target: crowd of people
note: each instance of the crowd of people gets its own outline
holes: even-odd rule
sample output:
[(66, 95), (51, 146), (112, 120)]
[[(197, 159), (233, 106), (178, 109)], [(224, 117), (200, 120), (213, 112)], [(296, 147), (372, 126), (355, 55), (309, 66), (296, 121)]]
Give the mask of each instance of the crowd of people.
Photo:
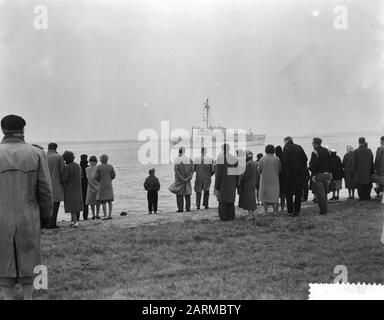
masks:
[[(186, 156), (184, 147), (179, 148), (179, 156), (175, 161), (174, 169), (175, 173), (175, 182), (169, 187), (170, 191), (176, 194), (178, 212), (184, 212), (183, 203), (185, 198), (185, 209), (188, 213), (191, 209), (192, 180), (195, 172), (196, 174), (194, 189), (196, 193), (196, 208), (200, 209), (201, 197), (203, 192), (203, 204), (207, 209), (212, 176), (215, 175), (214, 193), (219, 203), (218, 208), (219, 215), (222, 220), (233, 220), (235, 216), (236, 191), (239, 196), (239, 207), (248, 211), (249, 217), (253, 220), (258, 204), (262, 204), (266, 214), (270, 205), (276, 213), (280, 205), (283, 212), (286, 204), (288, 215), (296, 216), (300, 214), (302, 201), (307, 201), (310, 189), (314, 195), (314, 202), (318, 203), (321, 215), (328, 214), (328, 193), (332, 193), (330, 200), (339, 200), (343, 178), (348, 192), (348, 200), (355, 199), (355, 190), (357, 190), (359, 201), (371, 200), (372, 183), (376, 183), (376, 198), (382, 198), (384, 189), (384, 136), (379, 139), (381, 145), (377, 150), (375, 159), (363, 136), (358, 139), (358, 147), (355, 151), (351, 145), (347, 146), (347, 151), (342, 161), (335, 150), (330, 150), (322, 146), (322, 138), (315, 137), (312, 142), (313, 150), (309, 159), (301, 146), (294, 143), (292, 137), (285, 137), (284, 142), (284, 147), (269, 145), (265, 146), (265, 155), (259, 153), (255, 161), (251, 151), (237, 150), (236, 156), (231, 154), (229, 144), (223, 144), (221, 153), (215, 161), (206, 156), (207, 150), (203, 147), (201, 151), (201, 156), (193, 160)], [(244, 164), (240, 159), (245, 159)]]
[(112, 219), (112, 203), (114, 199), (114, 195), (112, 181), (116, 176), (114, 167), (108, 163), (108, 156), (104, 154), (100, 156), (100, 162), (99, 166), (97, 156), (91, 156), (88, 160), (88, 155), (82, 154), (80, 164), (76, 163), (74, 153), (70, 151), (65, 151), (61, 156), (57, 151), (57, 143), (50, 143), (48, 146), (47, 158), (50, 175), (52, 183), (53, 203), (53, 212), (49, 222), (42, 226), (51, 229), (58, 228), (57, 219), (60, 204), (63, 200), (65, 212), (71, 214), (71, 227), (77, 228), (81, 211), (84, 220), (88, 220), (89, 210), (90, 207), (92, 215), (91, 220), (101, 219), (100, 214), (100, 208), (102, 208), (104, 220)]
[[(206, 148), (202, 148), (200, 157), (193, 160), (185, 155), (185, 148), (181, 147), (174, 165), (175, 181), (168, 189), (176, 194), (177, 212), (191, 211), (192, 180), (195, 173), (196, 208), (200, 209), (201, 205), (208, 210), (211, 184), (215, 174), (214, 193), (218, 201), (218, 212), (221, 220), (227, 221), (235, 219), (235, 208), (236, 192), (240, 195), (238, 206), (248, 211), (250, 218), (254, 218), (258, 203), (263, 204), (266, 213), (271, 205), (276, 212), (280, 203), (282, 211), (286, 204), (288, 214), (295, 216), (300, 215), (302, 199), (308, 200), (308, 190), (311, 189), (320, 208), (320, 214), (328, 214), (328, 192), (333, 191), (332, 200), (338, 200), (343, 178), (349, 193), (348, 199), (354, 199), (356, 188), (360, 201), (371, 200), (372, 182), (377, 184), (375, 191), (379, 197), (383, 197), (384, 185), (384, 136), (380, 139), (381, 145), (377, 150), (375, 159), (364, 138), (359, 138), (359, 146), (355, 151), (351, 146), (347, 146), (347, 152), (342, 161), (335, 151), (322, 147), (322, 139), (313, 138), (313, 151), (309, 161), (302, 147), (294, 143), (292, 137), (285, 137), (283, 147), (267, 145), (265, 149), (265, 155), (259, 154), (254, 161), (252, 152), (239, 150), (236, 156), (232, 155), (229, 144), (223, 144), (221, 152), (215, 161), (208, 157)], [(57, 228), (57, 219), (60, 203), (64, 201), (64, 211), (71, 214), (71, 227), (76, 228), (82, 211), (84, 220), (93, 219), (100, 219), (100, 207), (105, 220), (112, 219), (112, 205), (114, 198), (112, 182), (116, 175), (114, 167), (108, 163), (108, 156), (104, 154), (99, 157), (100, 165), (96, 156), (81, 155), (79, 164), (75, 162), (75, 154), (67, 150), (61, 155), (57, 153), (57, 143), (49, 143), (47, 154), (38, 146), (27, 144), (24, 139), (25, 120), (21, 116), (9, 115), (1, 119), (1, 127), (4, 137), (0, 146), (0, 289), (6, 300), (15, 297), (14, 287), (17, 283), (22, 286), (24, 299), (32, 299), (34, 272), (35, 266), (40, 265), (40, 228)], [(160, 182), (155, 174), (155, 170), (151, 169), (144, 185), (147, 195), (149, 213), (157, 213)], [(93, 216), (88, 218), (89, 208)]]

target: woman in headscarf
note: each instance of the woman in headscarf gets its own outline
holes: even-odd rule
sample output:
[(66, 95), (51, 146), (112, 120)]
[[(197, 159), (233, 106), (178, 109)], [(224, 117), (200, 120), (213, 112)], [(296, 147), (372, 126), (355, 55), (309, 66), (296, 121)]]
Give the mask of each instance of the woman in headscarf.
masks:
[(71, 222), (70, 226), (76, 228), (78, 227), (77, 218), (83, 209), (83, 201), (81, 185), (81, 170), (80, 165), (74, 162), (75, 157), (72, 151), (65, 151), (63, 155), (64, 160), (66, 165), (65, 165), (62, 178), (62, 182), (64, 183), (64, 206), (65, 212), (71, 214)]
[(246, 151), (245, 155), (246, 157), (246, 164), (244, 173), (240, 176), (240, 183), (241, 189), (240, 187), (239, 205), (242, 209), (247, 210), (250, 219), (254, 219), (254, 213), (257, 207), (256, 200), (256, 186), (257, 166), (253, 159), (253, 153), (250, 151)]
[(354, 157), (353, 148), (350, 144), (346, 147), (347, 153), (343, 156), (342, 166), (344, 170), (344, 174), (345, 186), (348, 190), (349, 195), (347, 199), (351, 200), (355, 198), (355, 190), (356, 186), (355, 185), (354, 164)]

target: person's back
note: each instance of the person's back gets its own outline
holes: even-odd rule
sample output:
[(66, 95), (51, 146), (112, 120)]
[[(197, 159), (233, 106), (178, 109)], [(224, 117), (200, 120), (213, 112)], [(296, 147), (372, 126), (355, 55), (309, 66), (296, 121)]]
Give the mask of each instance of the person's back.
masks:
[(369, 184), (371, 181), (371, 175), (373, 172), (373, 154), (371, 150), (366, 146), (368, 145), (360, 145), (359, 148), (354, 151), (354, 163), (356, 179), (356, 183), (359, 184)]
[(330, 154), (328, 149), (325, 148), (321, 146), (320, 146), (315, 150), (313, 151), (310, 163), (310, 171), (311, 171), (313, 175), (326, 172), (331, 173), (332, 167), (332, 163)]
[(32, 286), (35, 266), (40, 265), (40, 231), (42, 221), (48, 220), (52, 213), (52, 187), (46, 155), (42, 150), (25, 143), (23, 134), (23, 130), (16, 134), (7, 134), (6, 117), (2, 121), (2, 129), (5, 135), (0, 147), (0, 269), (0, 286), (6, 299), (14, 299), (14, 285), (18, 283), (24, 286), (26, 299), (32, 299)]
[(283, 169), (286, 174), (296, 176), (304, 176), (307, 168), (307, 163), (308, 159), (302, 147), (292, 142), (285, 144), (283, 151), (283, 162), (284, 164)]
[(144, 183), (144, 187), (146, 191), (159, 191), (160, 187), (159, 179), (154, 175), (149, 175), (146, 179)]
[(181, 178), (184, 179), (188, 179), (192, 178), (193, 172), (193, 164), (192, 160), (184, 155), (182, 155), (175, 159), (175, 179), (177, 180)]
[[(380, 176), (384, 176), (384, 145), (379, 146), (376, 151), (375, 164), (375, 169), (376, 173)], [(382, 139), (381, 141), (383, 141)]]

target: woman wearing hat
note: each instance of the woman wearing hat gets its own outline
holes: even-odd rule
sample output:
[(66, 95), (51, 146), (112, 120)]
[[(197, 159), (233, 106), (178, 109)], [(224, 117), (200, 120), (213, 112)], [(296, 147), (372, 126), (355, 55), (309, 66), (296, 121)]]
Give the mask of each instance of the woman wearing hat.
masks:
[(83, 201), (81, 183), (81, 167), (74, 161), (75, 157), (73, 152), (68, 151), (64, 151), (63, 158), (66, 164), (63, 174), (62, 180), (64, 184), (64, 206), (65, 212), (71, 214), (71, 222), (70, 226), (74, 228), (78, 228), (78, 217), (81, 211), (83, 211)]

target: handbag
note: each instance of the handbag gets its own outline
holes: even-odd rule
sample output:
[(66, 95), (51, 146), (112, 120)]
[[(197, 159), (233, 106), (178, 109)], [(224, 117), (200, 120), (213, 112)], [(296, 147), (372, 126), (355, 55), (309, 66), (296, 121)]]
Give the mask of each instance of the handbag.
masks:
[(182, 181), (176, 181), (173, 183), (168, 187), (169, 191), (177, 195), (181, 195), (184, 194), (186, 186), (186, 184)]

